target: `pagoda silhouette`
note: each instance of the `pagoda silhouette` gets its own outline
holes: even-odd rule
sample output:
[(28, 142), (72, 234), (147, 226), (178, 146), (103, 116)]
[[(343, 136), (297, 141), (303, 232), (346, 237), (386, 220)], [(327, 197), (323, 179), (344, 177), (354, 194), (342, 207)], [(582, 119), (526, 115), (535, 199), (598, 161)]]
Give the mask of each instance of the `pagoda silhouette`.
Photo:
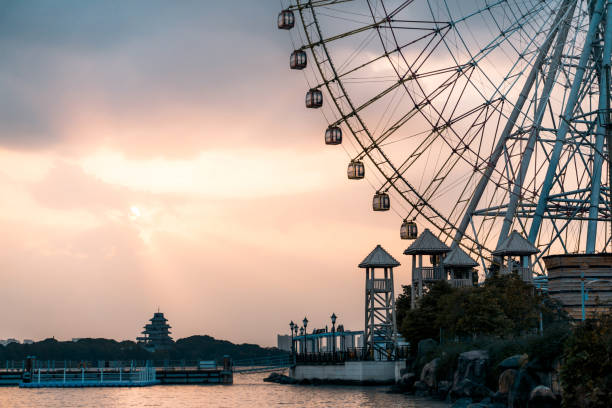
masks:
[(175, 343), (170, 335), (170, 330), (171, 326), (167, 323), (167, 320), (162, 312), (157, 311), (150, 320), (150, 323), (145, 325), (142, 332), (143, 336), (137, 338), (137, 343), (141, 345), (150, 351), (162, 350), (170, 348)]

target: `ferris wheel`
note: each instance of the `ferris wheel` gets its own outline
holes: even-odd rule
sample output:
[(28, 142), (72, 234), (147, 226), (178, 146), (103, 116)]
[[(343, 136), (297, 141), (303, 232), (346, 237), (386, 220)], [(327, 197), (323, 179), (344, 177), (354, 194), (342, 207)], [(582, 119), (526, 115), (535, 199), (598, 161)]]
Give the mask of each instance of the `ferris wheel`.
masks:
[(549, 254), (605, 252), (611, 246), (610, 151), (612, 132), (610, 113), (610, 68), (612, 49), (612, 0), (408, 0), (293, 0), (278, 14), (278, 28), (289, 31), (293, 48), (288, 62), (291, 69), (303, 72), (307, 82), (305, 107), (321, 110), (329, 125), (321, 132), (326, 145), (339, 145), (347, 152), (347, 176), (353, 180), (365, 179), (374, 187), (373, 211), (394, 211), (399, 215), (400, 237), (407, 240), (416, 237), (416, 224), (428, 227), (449, 245), (458, 245), (484, 264), (494, 258), (491, 253), (515, 229), (540, 250), (536, 260), (536, 272), (543, 273), (542, 257)]

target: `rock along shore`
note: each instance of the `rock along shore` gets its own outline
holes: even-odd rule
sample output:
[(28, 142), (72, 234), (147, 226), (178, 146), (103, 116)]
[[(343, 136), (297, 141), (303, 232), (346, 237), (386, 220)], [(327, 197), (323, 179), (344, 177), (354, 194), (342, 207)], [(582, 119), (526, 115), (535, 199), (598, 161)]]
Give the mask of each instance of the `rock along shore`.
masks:
[[(559, 364), (552, 370), (546, 368), (536, 358), (529, 360), (527, 355), (515, 355), (507, 358), (500, 363), (496, 367), (490, 367), (490, 358), (485, 350), (472, 350), (460, 354), (451, 380), (436, 378), (441, 360), (437, 358), (425, 363), (418, 374), (414, 372), (417, 363), (434, 345), (435, 341), (428, 339), (419, 343), (419, 353), (412, 366), (403, 370), (401, 379), (391, 388), (391, 392), (403, 393), (432, 398), (449, 402), (455, 408), (557, 408), (561, 406), (561, 392), (559, 384)], [(495, 368), (499, 374), (495, 389), (491, 389), (487, 384), (487, 372), (490, 368)]]

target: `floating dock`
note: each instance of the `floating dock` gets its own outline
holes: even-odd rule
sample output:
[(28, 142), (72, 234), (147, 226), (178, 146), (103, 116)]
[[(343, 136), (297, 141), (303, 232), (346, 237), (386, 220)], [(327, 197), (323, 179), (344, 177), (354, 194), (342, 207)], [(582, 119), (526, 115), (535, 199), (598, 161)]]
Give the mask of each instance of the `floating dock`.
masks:
[(221, 367), (214, 361), (176, 362), (172, 364), (166, 360), (161, 366), (156, 366), (151, 362), (141, 362), (140, 366), (130, 362), (98, 362), (99, 367), (94, 367), (88, 362), (54, 362), (32, 361), (6, 362), (6, 368), (0, 370), (0, 385), (7, 386), (18, 386), (22, 388), (78, 388), (101, 387), (139, 387), (170, 384), (233, 384), (233, 370), (231, 359), (225, 358)]
[(76, 388), (99, 387), (140, 387), (156, 385), (160, 383), (156, 376), (156, 369), (152, 367), (141, 367), (133, 369), (108, 369), (102, 368), (95, 370), (85, 370), (83, 367), (80, 372), (73, 370), (40, 369), (29, 371), (24, 371), (22, 378), (18, 385), (21, 388)]

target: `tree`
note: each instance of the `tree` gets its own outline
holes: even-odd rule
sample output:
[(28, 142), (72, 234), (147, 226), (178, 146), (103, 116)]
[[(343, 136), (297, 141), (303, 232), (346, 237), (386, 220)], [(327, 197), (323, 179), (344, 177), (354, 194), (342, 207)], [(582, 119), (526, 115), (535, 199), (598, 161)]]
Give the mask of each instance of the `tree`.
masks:
[(485, 281), (485, 287), (488, 292), (499, 301), (508, 320), (506, 328), (506, 332), (510, 334), (519, 335), (523, 332), (538, 327), (543, 297), (537, 293), (532, 285), (523, 281), (517, 274), (495, 275)]
[(466, 337), (474, 337), (480, 335), (503, 335), (511, 323), (500, 304), (500, 300), (490, 291), (483, 287), (478, 287), (465, 290), (456, 290), (455, 292), (441, 298), (439, 302), (442, 311), (437, 320), (438, 325), (451, 336)]
[[(417, 345), (419, 341), (428, 338), (438, 338), (440, 333), (440, 326), (437, 321), (439, 316), (442, 312), (440, 301), (443, 297), (452, 293), (457, 290), (452, 288), (445, 281), (441, 281), (434, 284), (428, 292), (418, 300), (416, 309), (410, 309), (410, 302), (405, 302), (405, 296), (401, 306), (401, 313), (398, 308), (398, 314), (403, 316), (399, 330), (403, 337), (413, 345)], [(412, 352), (416, 352), (416, 347), (412, 347)], [(396, 309), (400, 306), (396, 303)]]
[(399, 326), (404, 319), (406, 312), (410, 310), (411, 306), (411, 285), (402, 285), (403, 292), (398, 296), (395, 303), (396, 311), (396, 318)]
[(561, 310), (559, 304), (537, 290), (530, 284), (522, 281), (518, 276), (511, 274), (502, 276), (494, 276), (486, 281), (484, 285), (467, 288), (452, 288), (444, 281), (437, 282), (418, 300), (416, 309), (410, 309), (410, 286), (403, 286), (404, 291), (398, 298), (396, 305), (400, 333), (413, 345), (426, 338), (435, 338), (474, 337), (483, 335), (500, 337), (520, 335), (536, 331), (539, 326), (540, 319), (548, 325), (555, 321), (567, 321), (567, 316)]

